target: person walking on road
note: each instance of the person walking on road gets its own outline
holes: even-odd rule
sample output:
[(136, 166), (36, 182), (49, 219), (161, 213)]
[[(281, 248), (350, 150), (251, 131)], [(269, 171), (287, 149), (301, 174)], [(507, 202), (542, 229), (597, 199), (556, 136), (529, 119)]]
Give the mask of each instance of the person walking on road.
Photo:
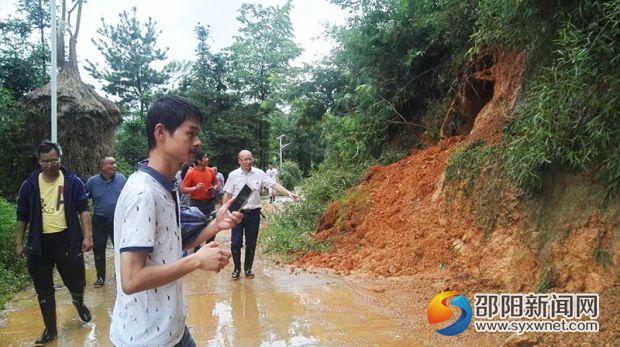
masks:
[[(81, 320), (88, 323), (91, 319), (90, 310), (84, 305), (85, 269), (83, 253), (92, 250), (92, 236), (91, 221), (88, 209), (88, 198), (82, 181), (60, 163), (62, 152), (59, 144), (46, 140), (36, 149), (40, 168), (31, 174), (20, 188), (16, 209), (17, 216), (16, 229), (16, 255), (22, 257), (27, 253), (27, 267), (36, 292), (45, 328), (41, 336), (35, 342), (35, 346), (43, 346), (55, 339), (58, 333), (56, 315), (55, 290), (53, 279), (53, 268), (56, 267), (72, 298), (73, 303)], [(24, 246), (24, 235), (27, 225), (29, 229), (27, 244)]]
[(187, 310), (184, 298), (181, 278), (197, 269), (218, 272), (229, 263), (230, 251), (222, 248), (216, 243), (212, 243), (192, 254), (182, 258), (182, 249), (194, 247), (222, 230), (229, 229), (242, 220), (243, 216), (239, 212), (230, 213), (226, 204), (219, 209), (215, 220), (211, 221), (192, 242), (183, 243), (180, 221), (180, 207), (178, 203), (178, 194), (172, 182), (181, 165), (194, 157), (201, 143), (198, 137), (200, 130), (200, 112), (187, 98), (175, 96), (158, 98), (147, 113), (146, 128), (149, 151), (148, 161), (139, 164), (138, 171), (130, 176), (119, 198), (115, 212), (114, 223), (116, 246), (114, 251), (117, 293), (110, 328), (110, 340), (114, 346), (197, 346), (186, 324)]
[(253, 167), (253, 156), (251, 152), (247, 150), (241, 150), (238, 155), (238, 160), (240, 167), (230, 173), (224, 188), (225, 195), (223, 201), (225, 204), (238, 195), (245, 184), (248, 184), (253, 191), (245, 206), (241, 210), (244, 216), (243, 221), (232, 228), (231, 239), (232, 237), (231, 249), (234, 265), (234, 269), (232, 275), (232, 280), (238, 280), (240, 276), (241, 266), (241, 250), (243, 243), (243, 239), (245, 234), (245, 251), (244, 270), (246, 278), (252, 278), (255, 276), (252, 269), (258, 234), (260, 225), (261, 211), (260, 191), (263, 187), (272, 188), (286, 195), (295, 202), (299, 199), (298, 195), (289, 191), (285, 188), (271, 179), (265, 172), (260, 169)]
[[(279, 183), (280, 183), (279, 177), (279, 173), (277, 169), (273, 167), (273, 165), (270, 161), (268, 164), (268, 169), (267, 167), (266, 173), (274, 182)], [(270, 201), (273, 204), (275, 201), (276, 195), (276, 191), (272, 188), (268, 188), (268, 193)]]
[(114, 227), (113, 223), (114, 213), (118, 198), (126, 182), (126, 178), (121, 173), (117, 173), (117, 166), (115, 158), (108, 156), (101, 160), (100, 174), (90, 177), (87, 181), (85, 187), (92, 202), (94, 211), (92, 220), (94, 245), (93, 249), (96, 272), (96, 280), (94, 284), (96, 288), (104, 286), (106, 277), (106, 252), (108, 237), (114, 245)]

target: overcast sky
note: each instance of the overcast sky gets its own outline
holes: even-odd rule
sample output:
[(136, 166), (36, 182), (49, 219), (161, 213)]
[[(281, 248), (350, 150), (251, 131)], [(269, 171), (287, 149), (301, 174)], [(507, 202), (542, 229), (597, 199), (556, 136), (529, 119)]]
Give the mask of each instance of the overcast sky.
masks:
[[(86, 59), (102, 63), (101, 57), (90, 39), (99, 35), (95, 32), (101, 24), (100, 18), (104, 17), (107, 25), (118, 23), (118, 14), (124, 10), (129, 11), (135, 6), (142, 22), (150, 16), (157, 22), (157, 28), (162, 31), (158, 39), (158, 47), (162, 48), (169, 47), (168, 58), (178, 60), (193, 60), (197, 41), (194, 32), (195, 24), (209, 25), (212, 36), (211, 47), (216, 51), (231, 45), (239, 25), (236, 19), (241, 3), (260, 3), (264, 5), (281, 6), (285, 4), (285, 0), (242, 1), (238, 0), (179, 0), (175, 1), (165, 0), (88, 0), (83, 8), (82, 19), (77, 49), (82, 79), (87, 83), (97, 85), (83, 68)], [(326, 0), (293, 0), (293, 8), (290, 15), (297, 43), (305, 50), (296, 63), (311, 62), (328, 53), (331, 47), (331, 43), (320, 37), (323, 31), (324, 23), (343, 25), (346, 13)], [(15, 12), (15, 0), (0, 0), (0, 18), (6, 18), (8, 14)], [(56, 0), (58, 5), (62, 0)]]

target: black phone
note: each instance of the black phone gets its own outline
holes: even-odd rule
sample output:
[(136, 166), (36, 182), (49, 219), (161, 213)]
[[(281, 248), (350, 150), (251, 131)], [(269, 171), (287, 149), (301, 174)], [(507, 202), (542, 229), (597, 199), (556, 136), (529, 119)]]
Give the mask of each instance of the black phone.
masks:
[(228, 208), (230, 212), (233, 212), (238, 211), (244, 206), (251, 195), (253, 191), (251, 187), (249, 185), (245, 184), (241, 191), (239, 193), (234, 199), (234, 200)]

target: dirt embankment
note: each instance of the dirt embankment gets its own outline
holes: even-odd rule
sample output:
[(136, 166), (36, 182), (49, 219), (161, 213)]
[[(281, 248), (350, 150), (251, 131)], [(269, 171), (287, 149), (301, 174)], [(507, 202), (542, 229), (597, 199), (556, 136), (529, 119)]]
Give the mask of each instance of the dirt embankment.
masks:
[(459, 93), (450, 106), (442, 130), (443, 140), (434, 146), (412, 152), (407, 158), (388, 166), (370, 168), (363, 183), (347, 192), (342, 199), (332, 204), (320, 220), (315, 238), (319, 240), (331, 239), (333, 246), (327, 253), (309, 253), (294, 264), (301, 267), (327, 267), (342, 273), (364, 273), (382, 277), (414, 276), (428, 278), (440, 291), (442, 286), (458, 289), (521, 292), (547, 290), (600, 292), (617, 284), (619, 276), (619, 244), (614, 235), (620, 228), (620, 204), (612, 203), (604, 207), (600, 206), (599, 190), (588, 176), (559, 173), (546, 182), (544, 191), (538, 196), (519, 195), (494, 176), (494, 168), (483, 168), (471, 192), (467, 193), (460, 183), (444, 184), (444, 173), (449, 159), (456, 149), (475, 139), (484, 139), (488, 145), (501, 142), (503, 125), (508, 120), (520, 93), (526, 57), (518, 53), (493, 52), (478, 57), (463, 73)]

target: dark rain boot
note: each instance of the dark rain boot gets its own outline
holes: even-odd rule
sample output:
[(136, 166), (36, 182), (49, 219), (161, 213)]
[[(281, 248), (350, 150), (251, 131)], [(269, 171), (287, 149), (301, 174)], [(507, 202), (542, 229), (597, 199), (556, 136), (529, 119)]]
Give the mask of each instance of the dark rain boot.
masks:
[(77, 294), (71, 293), (73, 303), (76, 308), (78, 314), (80, 318), (83, 322), (90, 322), (92, 318), (90, 312), (83, 302), (83, 294)]
[(251, 250), (248, 248), (246, 248), (244, 266), (245, 276), (249, 278), (253, 278), (255, 276), (253, 272), (252, 271), (253, 262), (254, 258), (255, 250)]
[(44, 297), (39, 296), (38, 300), (39, 302), (41, 312), (45, 326), (45, 330), (38, 340), (35, 341), (35, 346), (43, 346), (54, 340), (57, 336), (56, 311), (55, 298), (52, 294), (52, 296)]
[(234, 280), (238, 280), (239, 278), (240, 273), (241, 269), (241, 250), (239, 249), (233, 249), (231, 250), (234, 266), (234, 270), (232, 274), (232, 279)]

